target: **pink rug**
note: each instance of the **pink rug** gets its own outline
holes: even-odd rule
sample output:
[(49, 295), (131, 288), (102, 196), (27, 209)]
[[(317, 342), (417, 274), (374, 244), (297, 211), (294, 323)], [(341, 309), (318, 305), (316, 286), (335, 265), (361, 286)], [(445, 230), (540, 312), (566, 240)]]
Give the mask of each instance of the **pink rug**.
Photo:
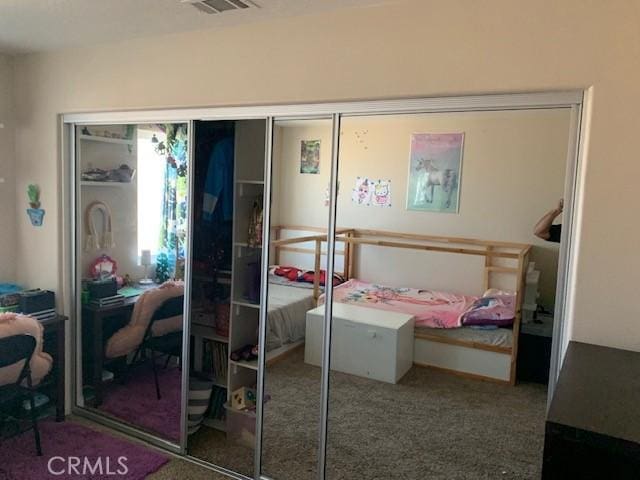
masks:
[(17, 436), (3, 440), (0, 444), (0, 479), (5, 480), (85, 479), (100, 480), (141, 480), (156, 471), (169, 460), (166, 456), (134, 443), (91, 429), (70, 421), (58, 423), (51, 421), (43, 421), (39, 423), (41, 435), (43, 455), (39, 458), (36, 454), (33, 431), (29, 430)]
[(181, 384), (181, 371), (177, 368), (164, 369), (158, 366), (158, 371), (161, 399), (157, 399), (153, 374), (150, 364), (145, 364), (137, 367), (131, 372), (125, 384), (112, 383), (105, 386), (103, 402), (99, 409), (131, 425), (158, 435), (170, 441), (179, 442), (180, 436)]

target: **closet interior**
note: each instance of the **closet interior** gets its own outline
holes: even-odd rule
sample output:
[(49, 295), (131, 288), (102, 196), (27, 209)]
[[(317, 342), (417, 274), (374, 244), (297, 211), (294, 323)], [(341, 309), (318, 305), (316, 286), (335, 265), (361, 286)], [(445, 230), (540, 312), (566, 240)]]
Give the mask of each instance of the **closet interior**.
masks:
[(191, 310), (191, 365), (187, 452), (192, 455), (217, 465), (249, 475), (253, 467), (256, 416), (255, 409), (245, 409), (249, 401), (255, 405), (258, 363), (258, 341), (262, 245), (262, 211), (264, 203), (265, 120), (240, 120), (236, 121), (194, 121), (193, 247)]

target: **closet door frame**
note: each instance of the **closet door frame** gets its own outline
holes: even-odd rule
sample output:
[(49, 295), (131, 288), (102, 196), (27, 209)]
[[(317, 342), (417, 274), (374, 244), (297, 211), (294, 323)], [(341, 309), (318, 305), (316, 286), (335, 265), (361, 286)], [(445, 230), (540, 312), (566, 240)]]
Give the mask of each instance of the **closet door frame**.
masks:
[[(583, 193), (586, 141), (582, 133), (587, 130), (591, 100), (590, 91), (577, 89), (565, 91), (476, 95), (306, 104), (169, 109), (134, 111), (82, 113), (66, 113), (59, 116), (62, 205), (68, 205), (71, 213), (59, 219), (61, 243), (65, 268), (61, 269), (60, 282), (63, 290), (65, 314), (72, 313), (71, 331), (76, 339), (78, 335), (76, 320), (79, 300), (76, 290), (75, 263), (73, 259), (77, 251), (77, 233), (75, 147), (75, 125), (146, 123), (189, 123), (191, 140), (193, 132), (193, 120), (230, 120), (263, 119), (268, 122), (265, 157), (265, 200), (267, 189), (271, 195), (271, 159), (274, 121), (291, 118), (334, 117), (334, 141), (339, 141), (339, 124), (342, 117), (369, 115), (564, 108), (573, 108), (574, 117), (569, 134), (573, 146), (568, 153), (565, 198), (565, 224), (572, 226), (563, 235), (564, 242), (560, 247), (561, 270), (557, 290), (558, 302), (557, 311), (566, 314), (558, 320), (554, 333), (554, 343), (549, 391), (551, 397), (562, 361), (565, 346), (569, 335), (566, 316), (572, 314), (576, 279), (576, 265)], [(186, 422), (188, 394), (188, 375), (183, 375), (181, 441), (178, 449), (174, 444), (112, 421), (77, 406), (77, 376), (78, 352), (72, 348), (74, 375), (71, 384), (72, 412), (88, 417), (179, 454), (194, 462), (216, 471), (241, 479), (250, 478), (192, 457), (186, 453)], [(327, 438), (329, 356), (331, 335), (330, 316), (326, 308), (323, 353), (320, 428), (319, 479), (324, 479)], [(332, 147), (329, 232), (327, 268), (328, 272), (334, 269), (337, 181), (339, 146), (336, 142)], [(259, 356), (257, 424), (255, 437), (262, 433), (265, 355), (262, 348)], [(267, 478), (261, 475), (261, 439), (256, 441), (254, 479)], [(264, 341), (266, 333), (266, 313), (261, 305), (259, 338)], [(262, 285), (266, 294), (268, 285), (263, 257)], [(190, 270), (185, 272), (185, 292), (190, 291)], [(269, 242), (263, 231), (263, 249), (268, 252)], [(185, 338), (188, 339), (189, 319), (185, 314)], [(330, 281), (326, 294), (330, 299), (333, 289)], [(270, 201), (264, 203), (269, 209), (264, 215), (270, 215)], [(190, 156), (190, 169), (194, 159)], [(186, 302), (187, 312), (191, 304)]]

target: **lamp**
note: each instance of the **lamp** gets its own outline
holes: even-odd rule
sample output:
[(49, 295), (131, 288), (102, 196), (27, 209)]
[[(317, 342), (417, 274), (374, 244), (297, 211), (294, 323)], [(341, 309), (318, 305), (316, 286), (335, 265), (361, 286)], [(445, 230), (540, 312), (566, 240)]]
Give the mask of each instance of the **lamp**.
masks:
[(145, 277), (139, 281), (140, 284), (147, 285), (152, 284), (154, 281), (147, 276), (148, 268), (151, 264), (151, 250), (142, 250), (141, 253), (140, 264), (144, 267), (145, 273)]

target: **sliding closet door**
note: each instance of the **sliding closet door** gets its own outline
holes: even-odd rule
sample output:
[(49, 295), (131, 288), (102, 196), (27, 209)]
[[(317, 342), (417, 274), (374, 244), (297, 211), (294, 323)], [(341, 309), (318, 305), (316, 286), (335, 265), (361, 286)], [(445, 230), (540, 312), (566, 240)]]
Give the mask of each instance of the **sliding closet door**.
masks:
[(79, 361), (76, 390), (78, 404), (111, 423), (131, 427), (147, 438), (177, 448), (181, 437), (182, 336), (184, 304), (184, 278), (188, 231), (188, 124), (145, 124), (76, 126), (76, 247), (77, 349)]
[(194, 148), (195, 168), (193, 223), (194, 229), (192, 274), (189, 397), (187, 454), (227, 471), (253, 477), (257, 421), (256, 408), (256, 390), (258, 379), (258, 337), (261, 302), (262, 217), (265, 188), (265, 147), (266, 119), (195, 122)]
[(317, 464), (320, 415), (322, 342), (324, 318), (322, 307), (317, 307), (324, 293), (324, 273), (327, 263), (327, 228), (332, 145), (332, 118), (327, 118), (275, 120), (273, 131), (271, 190), (271, 223), (265, 226), (270, 233), (268, 284), (266, 334), (266, 365), (264, 375), (264, 395), (262, 449), (262, 475), (275, 479), (316, 480), (318, 473)]
[[(555, 208), (563, 194), (570, 120), (570, 109), (546, 109), (342, 117), (341, 122), (337, 208), (336, 265), (343, 250), (347, 281), (333, 288), (326, 479), (365, 478), (405, 479), (432, 478), (532, 478), (539, 477), (546, 401), (546, 384), (536, 384), (530, 370), (545, 361), (543, 333), (552, 323), (558, 252), (557, 245), (534, 237), (533, 230), (541, 216)], [(516, 358), (523, 368), (516, 374)]]

